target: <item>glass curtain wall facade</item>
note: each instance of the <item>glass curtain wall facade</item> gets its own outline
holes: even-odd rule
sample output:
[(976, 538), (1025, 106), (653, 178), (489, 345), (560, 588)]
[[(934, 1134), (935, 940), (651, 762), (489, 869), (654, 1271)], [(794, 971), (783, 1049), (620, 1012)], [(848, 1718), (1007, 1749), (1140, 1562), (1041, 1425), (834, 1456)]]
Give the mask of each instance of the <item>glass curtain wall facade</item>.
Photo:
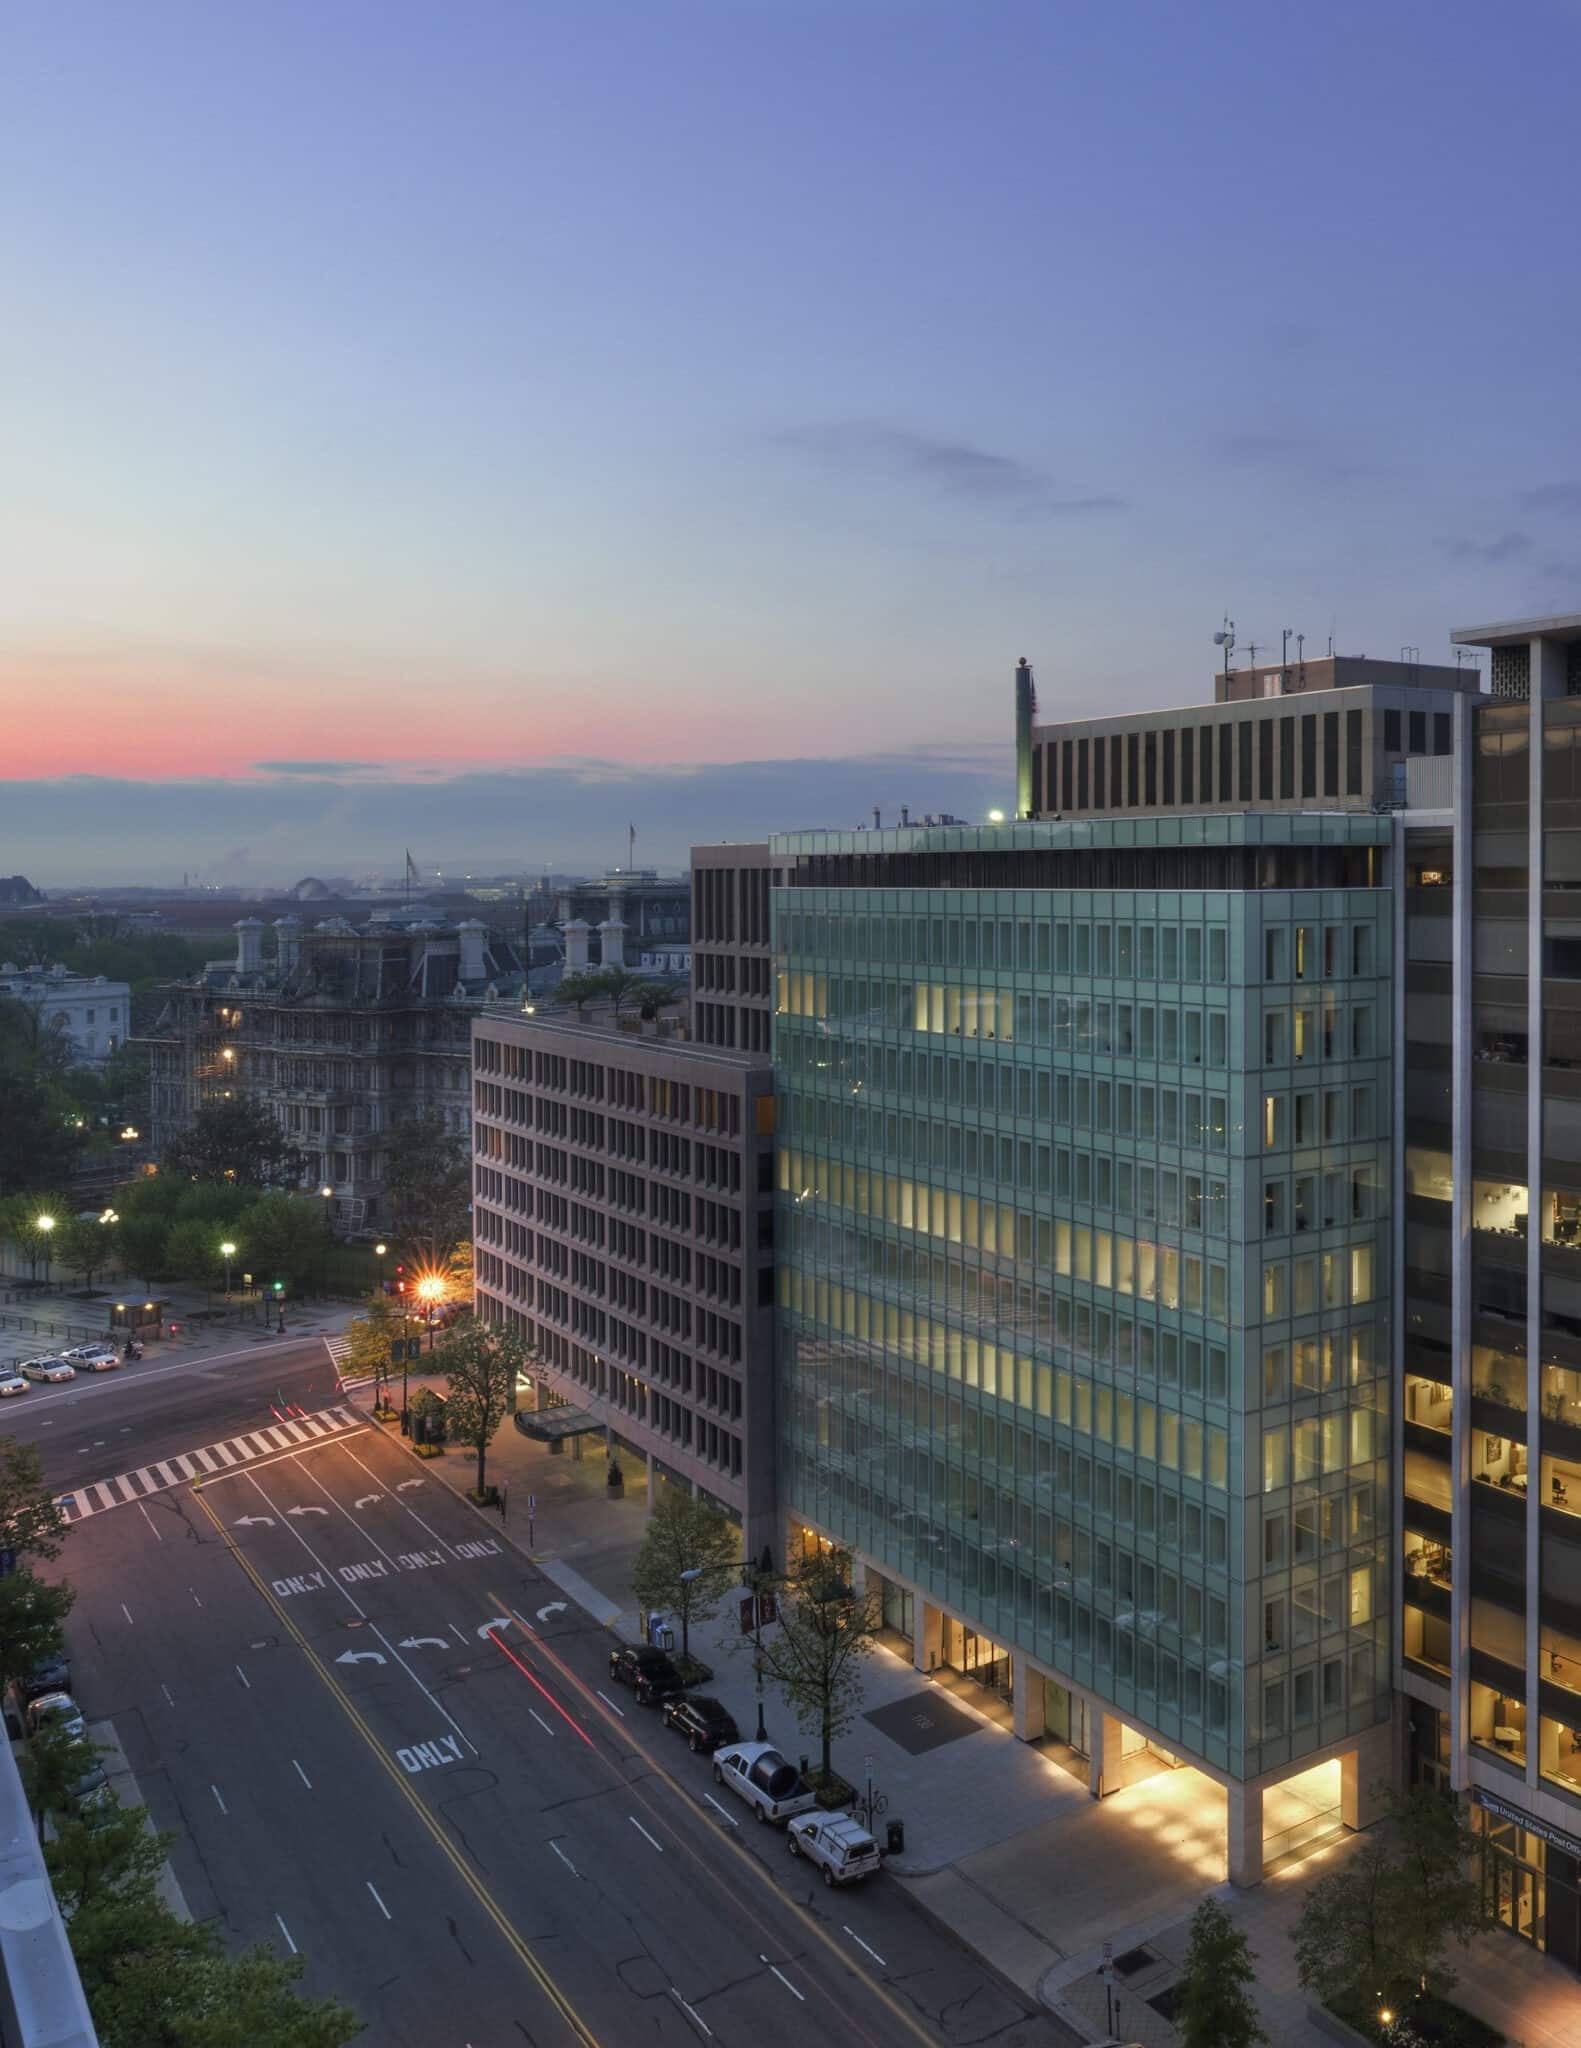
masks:
[[(1228, 816), (793, 837), (773, 842), (790, 869), (774, 896), (782, 1500), (789, 1511), (1180, 1754), (1239, 1780), (1259, 1777), (1388, 1718), (1390, 1016), (1393, 955), (1387, 821), (1362, 816)], [(1205, 876), (1234, 886), (1158, 886)]]

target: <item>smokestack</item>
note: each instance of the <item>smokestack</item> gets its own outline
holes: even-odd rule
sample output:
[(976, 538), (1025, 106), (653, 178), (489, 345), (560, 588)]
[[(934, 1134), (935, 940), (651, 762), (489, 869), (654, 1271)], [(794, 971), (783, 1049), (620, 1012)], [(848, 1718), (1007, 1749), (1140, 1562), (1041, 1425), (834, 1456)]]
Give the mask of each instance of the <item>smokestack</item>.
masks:
[(1033, 815), (1032, 734), (1037, 705), (1032, 667), (1023, 656), (1018, 662), (1014, 682), (1016, 765), (1017, 785), (1016, 818), (1029, 818)]
[(874, 829), (881, 829), (881, 820), (880, 807), (876, 805), (873, 808), (873, 813)]
[(601, 944), (601, 962), (605, 968), (623, 968), (625, 964), (624, 946), (627, 926), (619, 917), (604, 920), (598, 927)]
[(903, 803), (900, 807), (900, 822), (903, 827), (909, 825), (909, 807)]
[(576, 918), (566, 922), (562, 927), (565, 946), (565, 965), (567, 973), (577, 973), (585, 970), (588, 965), (590, 927), (584, 919)]
[(465, 919), (458, 924), (459, 948), (459, 978), (464, 983), (471, 984), (482, 980), (485, 973), (484, 955), (487, 927), (480, 919)]
[(237, 934), (237, 948), (236, 971), (240, 973), (255, 973), (260, 971), (262, 966), (262, 921), (255, 918), (248, 918), (237, 922), (234, 928)]
[(288, 914), (275, 920), (274, 927), (277, 937), (277, 963), (281, 978), (291, 975), (296, 970), (300, 959), (302, 925), (300, 919)]

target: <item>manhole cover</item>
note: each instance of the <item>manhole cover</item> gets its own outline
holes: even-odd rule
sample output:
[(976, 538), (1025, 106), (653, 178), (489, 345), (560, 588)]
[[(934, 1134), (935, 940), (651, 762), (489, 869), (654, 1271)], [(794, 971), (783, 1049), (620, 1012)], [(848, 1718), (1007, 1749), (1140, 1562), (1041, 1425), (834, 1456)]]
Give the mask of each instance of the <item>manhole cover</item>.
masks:
[(931, 1729), (936, 1725), (931, 1717), (922, 1713), (914, 1713), (910, 1718), (915, 1726), (924, 1730)]
[(1150, 1951), (1143, 1947), (1138, 1946), (1128, 1950), (1114, 1959), (1113, 1966), (1118, 1973), (1127, 1977), (1151, 1965), (1155, 1960)]
[(1181, 1994), (1181, 1986), (1177, 1984), (1154, 1995), (1147, 2000), (1148, 2005), (1160, 2015), (1164, 2020), (1173, 2022)]

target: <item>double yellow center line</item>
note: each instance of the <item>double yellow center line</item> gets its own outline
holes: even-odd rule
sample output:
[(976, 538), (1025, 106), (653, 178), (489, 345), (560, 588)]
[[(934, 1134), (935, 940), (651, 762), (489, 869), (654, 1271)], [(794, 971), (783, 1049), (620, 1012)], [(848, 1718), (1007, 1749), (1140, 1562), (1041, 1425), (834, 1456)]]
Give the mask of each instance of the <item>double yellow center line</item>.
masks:
[(257, 1572), (210, 1507), (200, 1488), (194, 1487), (192, 1497), (207, 1516), (226, 1547), (288, 1635), (301, 1652), (407, 1802), (434, 1843), (440, 1849), (568, 2027), (579, 2048), (601, 2048), (597, 2037), (582, 2019), (469, 1864), (464, 1859), (388, 1753), (331, 1670), (315, 1652), (265, 1580)]

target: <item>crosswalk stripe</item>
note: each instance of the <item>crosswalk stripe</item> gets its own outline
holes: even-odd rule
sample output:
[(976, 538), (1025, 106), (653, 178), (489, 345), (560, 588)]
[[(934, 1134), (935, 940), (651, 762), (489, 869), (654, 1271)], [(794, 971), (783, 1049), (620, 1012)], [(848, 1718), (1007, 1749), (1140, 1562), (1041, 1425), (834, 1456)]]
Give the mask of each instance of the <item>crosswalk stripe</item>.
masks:
[(319, 1421), (311, 1417), (298, 1418), (298, 1426), (310, 1436), (315, 1439), (323, 1437), (327, 1432)]
[(196, 1460), (200, 1462), (205, 1472), (213, 1472), (216, 1468), (215, 1461), (209, 1450), (200, 1448), (191, 1454)]
[(179, 1475), (175, 1474), (167, 1462), (156, 1461), (153, 1468), (155, 1472), (161, 1475), (166, 1488), (178, 1483)]
[(236, 1456), (227, 1443), (220, 1443), (212, 1447), (214, 1456), (221, 1462), (222, 1466), (227, 1467), (235, 1465), (238, 1461)]
[(140, 1468), (131, 1475), (134, 1483), (140, 1485), (144, 1492), (151, 1492), (159, 1490), (158, 1483), (148, 1468)]
[(247, 1458), (265, 1455), (276, 1447), (262, 1431), (251, 1435), (232, 1440)]
[(104, 1481), (88, 1482), (73, 1493), (56, 1496), (56, 1505), (66, 1523), (74, 1523), (103, 1510), (141, 1500), (208, 1473), (234, 1468), (257, 1458), (332, 1438), (340, 1431), (356, 1427), (360, 1420), (356, 1412), (339, 1407), (320, 1410), (316, 1415), (283, 1418), (281, 1424), (173, 1456)]
[(182, 1478), (189, 1479), (195, 1476), (195, 1470), (190, 1457), (186, 1454), (181, 1454), (173, 1458), (170, 1462), (179, 1472)]
[(138, 1497), (137, 1490), (128, 1476), (120, 1476), (113, 1482), (121, 1491), (123, 1501), (135, 1501)]
[(100, 1496), (99, 1505), (105, 1507), (113, 1506), (118, 1504), (115, 1497), (110, 1491), (107, 1484), (100, 1482), (96, 1482), (91, 1485), (90, 1491)]
[(272, 1426), (265, 1434), (273, 1439), (278, 1447), (284, 1449), (291, 1448), (294, 1440), (284, 1429), (278, 1426)]

